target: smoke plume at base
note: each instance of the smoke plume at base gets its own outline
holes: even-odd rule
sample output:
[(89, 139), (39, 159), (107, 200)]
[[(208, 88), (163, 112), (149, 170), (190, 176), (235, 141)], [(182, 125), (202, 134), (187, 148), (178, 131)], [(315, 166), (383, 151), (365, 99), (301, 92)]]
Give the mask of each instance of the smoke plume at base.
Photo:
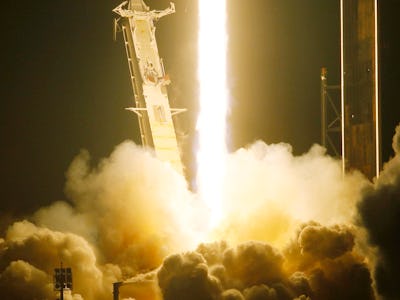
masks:
[[(158, 281), (165, 300), (176, 299), (270, 299), (274, 300), (311, 299), (321, 300), (340, 299), (375, 299), (370, 272), (363, 256), (357, 253), (353, 242), (346, 242), (355, 238), (350, 229), (344, 225), (324, 226), (313, 222), (300, 226), (297, 234), (285, 248), (280, 250), (264, 242), (252, 241), (230, 247), (224, 242), (218, 242), (200, 245), (196, 251), (177, 254), (167, 257), (158, 272)], [(318, 246), (319, 241), (314, 238), (313, 233), (323, 239), (327, 241), (323, 247)], [(318, 247), (318, 253), (312, 250)], [(306, 233), (312, 230), (313, 234)], [(308, 246), (304, 247), (305, 241)]]
[[(67, 173), (66, 190), (68, 201), (59, 201), (40, 209), (29, 219), (10, 223), (4, 235), (0, 237), (0, 287), (2, 299), (53, 299), (55, 295), (52, 285), (54, 269), (61, 264), (72, 268), (74, 277), (74, 290), (67, 296), (71, 299), (101, 300), (110, 299), (113, 282), (135, 278), (150, 271), (153, 280), (159, 279), (158, 284), (165, 299), (182, 299), (193, 293), (191, 300), (200, 295), (206, 299), (374, 299), (372, 276), (375, 280), (378, 290), (387, 299), (396, 299), (397, 295), (393, 285), (398, 275), (396, 267), (398, 244), (391, 233), (399, 229), (397, 211), (400, 172), (398, 154), (386, 165), (381, 177), (372, 185), (357, 171), (342, 177), (340, 162), (326, 155), (323, 148), (317, 145), (301, 156), (294, 156), (288, 144), (267, 145), (260, 141), (229, 155), (227, 162), (228, 171), (224, 187), (223, 220), (213, 232), (207, 232), (208, 215), (204, 207), (187, 188), (184, 179), (144, 150), (130, 142), (124, 142), (96, 166), (91, 166), (89, 152), (83, 151), (74, 159)], [(372, 245), (376, 247), (379, 255), (372, 260), (369, 256), (372, 248), (362, 238), (360, 225), (364, 226)], [(376, 271), (371, 275), (371, 262), (376, 262)], [(358, 216), (359, 224), (352, 221)]]
[(393, 148), (395, 155), (391, 160), (384, 165), (384, 169), (376, 181), (374, 185), (363, 190), (362, 199), (358, 205), (360, 224), (365, 227), (368, 233), (369, 241), (372, 246), (377, 248), (377, 255), (375, 264), (374, 275), (378, 293), (383, 296), (383, 299), (391, 300), (400, 298), (400, 291), (398, 287), (398, 283), (400, 279), (400, 258), (398, 254), (400, 251), (400, 236), (398, 233), (400, 230), (400, 125), (398, 125), (393, 140)]

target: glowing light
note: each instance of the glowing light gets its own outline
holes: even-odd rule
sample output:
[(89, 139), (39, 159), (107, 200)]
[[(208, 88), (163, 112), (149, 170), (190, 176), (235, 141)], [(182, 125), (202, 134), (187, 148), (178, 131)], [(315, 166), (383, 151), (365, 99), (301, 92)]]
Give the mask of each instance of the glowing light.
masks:
[(375, 37), (375, 59), (374, 57), (375, 63), (375, 134), (376, 138), (375, 140), (376, 146), (375, 144), (376, 152), (376, 177), (379, 178), (380, 172), (380, 159), (381, 161), (380, 154), (380, 115), (379, 92), (379, 55), (378, 50), (379, 52), (378, 19), (378, 1), (376, 0), (374, 2), (374, 7), (375, 17), (374, 21)]
[(345, 71), (344, 68), (344, 7), (343, 0), (341, 0), (340, 3), (340, 20), (341, 34), (340, 38), (341, 42), (341, 125), (342, 135), (341, 139), (342, 139), (341, 143), (342, 149), (342, 171), (344, 175), (346, 166), (345, 161), (345, 131), (344, 133), (345, 125), (345, 119), (344, 104), (345, 98), (344, 87), (345, 89), (344, 76)]
[(228, 103), (228, 95), (226, 83), (226, 62), (227, 44), (226, 21), (226, 4), (225, 0), (211, 1), (198, 0), (199, 11), (198, 64), (198, 76), (200, 91), (199, 97), (200, 101), (200, 109), (196, 127), (198, 134), (199, 148), (197, 154), (197, 184), (200, 197), (210, 209), (211, 217), (211, 222), (214, 226), (222, 216), (221, 208), (223, 181), (225, 172), (226, 146), (226, 119)]

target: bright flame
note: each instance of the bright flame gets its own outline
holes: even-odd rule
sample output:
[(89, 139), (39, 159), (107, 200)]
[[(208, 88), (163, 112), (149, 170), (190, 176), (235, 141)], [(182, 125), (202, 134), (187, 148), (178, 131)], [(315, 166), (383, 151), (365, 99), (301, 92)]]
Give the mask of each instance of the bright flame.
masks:
[(199, 38), (198, 43), (199, 47), (198, 70), (198, 77), (200, 88), (200, 110), (197, 122), (197, 127), (199, 142), (199, 149), (197, 155), (197, 184), (200, 197), (206, 204), (210, 210), (211, 216), (211, 224), (216, 225), (222, 216), (222, 193), (225, 170), (225, 163), (227, 150), (226, 145), (226, 119), (228, 103), (228, 95), (226, 81), (226, 67), (227, 45), (226, 20), (226, 0), (211, 1), (198, 0), (199, 10)]

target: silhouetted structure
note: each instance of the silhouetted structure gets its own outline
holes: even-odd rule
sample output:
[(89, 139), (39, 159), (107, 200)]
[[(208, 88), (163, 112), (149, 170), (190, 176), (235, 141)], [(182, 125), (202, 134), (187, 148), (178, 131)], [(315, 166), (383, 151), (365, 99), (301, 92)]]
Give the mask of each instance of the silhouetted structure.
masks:
[(54, 271), (55, 271), (54, 276), (54, 290), (60, 292), (60, 300), (64, 300), (64, 290), (67, 289), (72, 290), (72, 272), (71, 268), (63, 268), (62, 264), (61, 262), (60, 268), (55, 268)]
[(321, 143), (327, 150), (328, 154), (337, 157), (341, 157), (341, 137), (342, 130), (341, 123), (341, 100), (340, 85), (328, 85), (328, 72), (326, 68), (322, 68), (321, 71)]
[(344, 170), (357, 169), (361, 171), (370, 179), (378, 176), (381, 164), (380, 131), (379, 75), (378, 62), (378, 21), (377, 0), (341, 0), (341, 63), (342, 133), (342, 146), (343, 166)]

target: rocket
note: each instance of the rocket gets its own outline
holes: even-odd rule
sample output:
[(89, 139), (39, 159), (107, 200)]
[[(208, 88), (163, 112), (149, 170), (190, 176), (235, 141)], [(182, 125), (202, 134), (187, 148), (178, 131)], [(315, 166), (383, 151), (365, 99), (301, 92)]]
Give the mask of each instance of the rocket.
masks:
[(181, 159), (175, 128), (173, 121), (173, 116), (186, 110), (185, 109), (171, 108), (169, 102), (167, 87), (170, 83), (169, 77), (165, 72), (162, 60), (159, 55), (155, 34), (155, 22), (162, 17), (171, 14), (175, 12), (175, 7), (172, 2), (166, 10), (152, 10), (145, 4), (143, 0), (132, 0), (124, 2), (114, 9), (113, 11), (120, 16), (115, 22), (114, 32), (122, 31), (129, 69), (131, 82), (135, 100), (135, 106), (126, 109), (138, 114), (142, 142), (144, 146), (153, 148), (159, 160), (169, 163), (178, 173), (183, 174), (183, 165)]

